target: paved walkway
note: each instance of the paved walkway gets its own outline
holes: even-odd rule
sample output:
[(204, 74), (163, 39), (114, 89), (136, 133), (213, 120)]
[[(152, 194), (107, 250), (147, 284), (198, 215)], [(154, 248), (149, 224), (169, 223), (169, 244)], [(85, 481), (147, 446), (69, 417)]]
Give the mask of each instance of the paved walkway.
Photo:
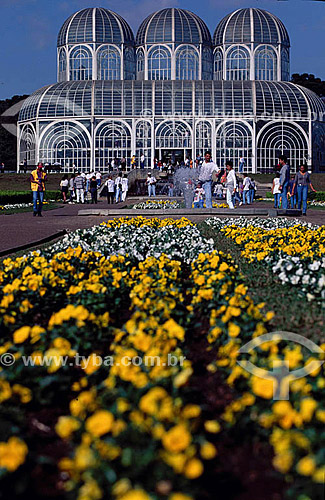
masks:
[[(51, 238), (65, 230), (70, 231), (80, 228), (87, 228), (114, 217), (110, 216), (93, 216), (81, 217), (77, 215), (80, 209), (95, 207), (94, 205), (88, 205), (76, 204), (72, 205), (63, 205), (53, 210), (43, 211), (43, 218), (33, 217), (32, 213), (27, 212), (9, 215), (0, 214), (0, 253), (9, 253), (10, 250), (26, 245), (33, 245), (46, 238)], [(309, 210), (307, 217), (301, 219), (317, 224), (325, 224), (325, 211)], [(131, 202), (112, 205), (108, 205), (105, 201), (98, 202), (98, 207), (105, 209), (112, 208), (122, 208)], [(199, 215), (199, 209), (198, 213), (188, 218), (196, 222), (206, 219), (207, 215)], [(261, 202), (255, 205), (261, 207), (270, 208), (270, 204)], [(169, 217), (168, 213), (162, 211), (161, 218)], [(236, 210), (229, 212), (229, 216), (236, 216)], [(152, 216), (148, 210), (148, 217)], [(181, 215), (173, 217), (178, 219)]]

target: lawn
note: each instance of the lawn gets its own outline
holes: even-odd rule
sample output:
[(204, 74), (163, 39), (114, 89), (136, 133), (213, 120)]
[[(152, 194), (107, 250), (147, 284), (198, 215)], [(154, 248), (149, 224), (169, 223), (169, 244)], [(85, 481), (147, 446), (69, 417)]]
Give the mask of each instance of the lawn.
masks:
[[(277, 498), (295, 500), (320, 500), (323, 494), (324, 456), (325, 389), (323, 368), (319, 367), (290, 385), (290, 400), (274, 400), (274, 383), (238, 365), (240, 347), (268, 332), (287, 329), (310, 338), (319, 345), (324, 341), (324, 227), (318, 228), (283, 219), (225, 220), (213, 218), (197, 226), (184, 218), (179, 220), (135, 217), (115, 219), (99, 226), (70, 233), (60, 240), (28, 255), (4, 259), (0, 265), (1, 359), (3, 367), (0, 380), (0, 484), (4, 497), (19, 500), (29, 495), (35, 500), (51, 497), (56, 500), (203, 500), (219, 498), (233, 500), (273, 500)], [(308, 350), (297, 344), (277, 338), (243, 356), (260, 369), (271, 371), (286, 360), (291, 370), (304, 367), (313, 358)]]
[[(18, 174), (16, 173), (6, 173), (4, 174), (0, 174), (0, 191), (23, 191), (30, 190), (30, 183), (29, 181), (30, 177), (30, 173), (25, 174), (23, 173)], [(59, 190), (59, 185), (62, 178), (63, 174), (51, 173), (48, 176), (48, 180), (46, 186), (47, 190)]]

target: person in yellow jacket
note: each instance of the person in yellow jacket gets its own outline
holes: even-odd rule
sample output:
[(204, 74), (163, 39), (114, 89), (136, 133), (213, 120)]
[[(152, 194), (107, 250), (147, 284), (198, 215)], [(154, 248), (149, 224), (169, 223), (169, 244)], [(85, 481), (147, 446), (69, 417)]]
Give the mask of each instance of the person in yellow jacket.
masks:
[(42, 217), (42, 208), (44, 197), (45, 187), (45, 183), (47, 180), (47, 175), (43, 170), (43, 166), (41, 162), (40, 162), (35, 170), (32, 171), (30, 176), (31, 188), (33, 195), (33, 215), (36, 216)]

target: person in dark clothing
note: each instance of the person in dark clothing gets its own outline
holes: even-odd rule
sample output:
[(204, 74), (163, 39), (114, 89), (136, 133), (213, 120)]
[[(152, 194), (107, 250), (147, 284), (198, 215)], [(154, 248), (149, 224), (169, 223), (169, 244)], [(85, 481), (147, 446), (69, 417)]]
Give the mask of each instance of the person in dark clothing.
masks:
[(97, 204), (97, 184), (96, 177), (94, 176), (92, 176), (90, 183), (91, 202)]

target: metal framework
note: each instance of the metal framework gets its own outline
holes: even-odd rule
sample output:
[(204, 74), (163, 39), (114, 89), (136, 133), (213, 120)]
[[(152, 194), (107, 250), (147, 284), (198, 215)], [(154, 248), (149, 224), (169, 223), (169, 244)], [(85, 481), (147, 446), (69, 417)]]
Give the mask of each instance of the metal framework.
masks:
[(67, 173), (74, 165), (83, 171), (97, 169), (105, 172), (113, 159), (125, 157), (129, 168), (132, 155), (137, 156), (137, 165), (142, 155), (147, 167), (151, 166), (154, 159), (195, 157), (210, 149), (213, 157), (222, 166), (229, 157), (236, 163), (244, 156), (247, 171), (252, 172), (273, 168), (279, 153), (286, 153), (295, 169), (303, 161), (312, 162), (315, 169), (325, 164), (325, 103), (312, 92), (288, 82), (290, 71), (290, 42), (288, 34), (282, 22), (272, 14), (258, 9), (240, 9), (225, 17), (218, 25), (212, 40), (207, 26), (197, 15), (183, 9), (167, 8), (149, 15), (140, 26), (135, 41), (131, 28), (121, 16), (104, 8), (89, 8), (75, 13), (63, 24), (58, 37), (58, 83), (38, 90), (26, 100), (20, 111), (18, 127), (18, 164), (26, 159), (30, 165), (38, 161), (59, 163)]

